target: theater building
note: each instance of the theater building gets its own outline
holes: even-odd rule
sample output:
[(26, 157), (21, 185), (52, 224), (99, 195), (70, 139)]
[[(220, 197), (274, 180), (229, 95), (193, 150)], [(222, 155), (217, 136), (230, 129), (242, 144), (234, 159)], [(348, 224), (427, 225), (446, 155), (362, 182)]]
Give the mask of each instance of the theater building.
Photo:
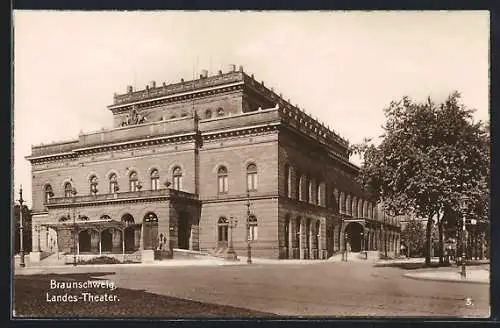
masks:
[(158, 85), (152, 82), (143, 90), (135, 91), (129, 86), (124, 94), (115, 94), (113, 103), (106, 108), (112, 112), (114, 127), (80, 135), (73, 140), (34, 146), (28, 158), (32, 165), (33, 245), (32, 262), (55, 255), (71, 260), (74, 253), (80, 258), (107, 255), (131, 261), (148, 261), (175, 256), (177, 248), (224, 256), (232, 239), (236, 254), (245, 255), (249, 239), (253, 256), (278, 259), (325, 259), (345, 249), (355, 252), (366, 250), (387, 250), (394, 256), (399, 250), (400, 225), (397, 219), (384, 215), (379, 206), (365, 196), (355, 179), (359, 169), (349, 161), (348, 141), (344, 139), (260, 82), (233, 65), (228, 71), (209, 76), (205, 70), (197, 80)]

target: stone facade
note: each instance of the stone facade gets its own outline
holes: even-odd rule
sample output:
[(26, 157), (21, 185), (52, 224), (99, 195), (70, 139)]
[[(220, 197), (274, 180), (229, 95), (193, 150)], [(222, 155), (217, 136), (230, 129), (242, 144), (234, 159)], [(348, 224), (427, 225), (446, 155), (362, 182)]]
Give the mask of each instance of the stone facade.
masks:
[(134, 91), (129, 87), (124, 95), (114, 95), (114, 103), (107, 108), (113, 112), (115, 128), (78, 135), (78, 139), (32, 147), (32, 154), (26, 158), (32, 163), (33, 235), (33, 249), (48, 252), (79, 253), (81, 249), (93, 253), (131, 253), (154, 249), (168, 257), (177, 248), (214, 252), (224, 252), (231, 236), (237, 254), (246, 254), (248, 234), (254, 257), (323, 259), (348, 249), (352, 251), (388, 249), (391, 255), (398, 254), (400, 226), (397, 219), (385, 216), (378, 206), (369, 200), (355, 180), (359, 169), (348, 160), (348, 142), (244, 72), (233, 70), (213, 76), (201, 75), (200, 79), (157, 87), (153, 82), (145, 90)]

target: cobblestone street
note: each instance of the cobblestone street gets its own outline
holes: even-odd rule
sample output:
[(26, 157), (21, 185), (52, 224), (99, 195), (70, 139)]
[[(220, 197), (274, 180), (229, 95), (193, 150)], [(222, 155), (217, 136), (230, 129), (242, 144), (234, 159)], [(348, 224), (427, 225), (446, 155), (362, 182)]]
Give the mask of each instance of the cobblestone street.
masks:
[[(96, 271), (116, 273), (98, 278), (113, 280), (120, 288), (142, 290), (157, 294), (215, 304), (227, 305), (288, 316), (386, 316), (489, 317), (489, 285), (455, 282), (411, 279), (403, 275), (408, 272), (417, 272), (422, 270), (405, 270), (394, 267), (376, 267), (369, 263), (332, 263), (324, 262), (311, 264), (268, 264), (209, 266), (158, 266), (154, 267), (124, 266), (114, 268), (109, 266), (100, 269), (83, 267), (58, 269), (52, 269), (53, 272)], [(456, 268), (441, 268), (443, 272), (456, 271)]]

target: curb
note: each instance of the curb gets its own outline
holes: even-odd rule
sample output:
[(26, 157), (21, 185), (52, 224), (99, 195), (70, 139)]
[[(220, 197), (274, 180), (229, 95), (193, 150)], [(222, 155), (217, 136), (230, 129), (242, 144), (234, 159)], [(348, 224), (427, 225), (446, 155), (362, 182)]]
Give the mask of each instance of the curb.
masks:
[(471, 280), (467, 280), (444, 278), (429, 277), (421, 276), (417, 274), (405, 273), (407, 274), (403, 274), (403, 276), (410, 279), (419, 280), (423, 280), (439, 282), (458, 283), (478, 284), (482, 284), (487, 285), (491, 283), (488, 281)]

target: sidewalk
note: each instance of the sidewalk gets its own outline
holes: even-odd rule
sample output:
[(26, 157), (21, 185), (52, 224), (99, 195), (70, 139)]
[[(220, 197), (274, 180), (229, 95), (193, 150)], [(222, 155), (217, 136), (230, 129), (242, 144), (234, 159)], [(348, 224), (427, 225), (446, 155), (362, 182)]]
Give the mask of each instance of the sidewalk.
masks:
[(490, 274), (489, 270), (482, 268), (472, 268), (468, 267), (466, 273), (466, 277), (462, 278), (460, 274), (460, 268), (454, 268), (454, 271), (448, 270), (431, 271), (408, 273), (404, 274), (404, 276), (410, 278), (415, 279), (437, 281), (460, 282), (463, 283), (473, 283), (490, 284)]

